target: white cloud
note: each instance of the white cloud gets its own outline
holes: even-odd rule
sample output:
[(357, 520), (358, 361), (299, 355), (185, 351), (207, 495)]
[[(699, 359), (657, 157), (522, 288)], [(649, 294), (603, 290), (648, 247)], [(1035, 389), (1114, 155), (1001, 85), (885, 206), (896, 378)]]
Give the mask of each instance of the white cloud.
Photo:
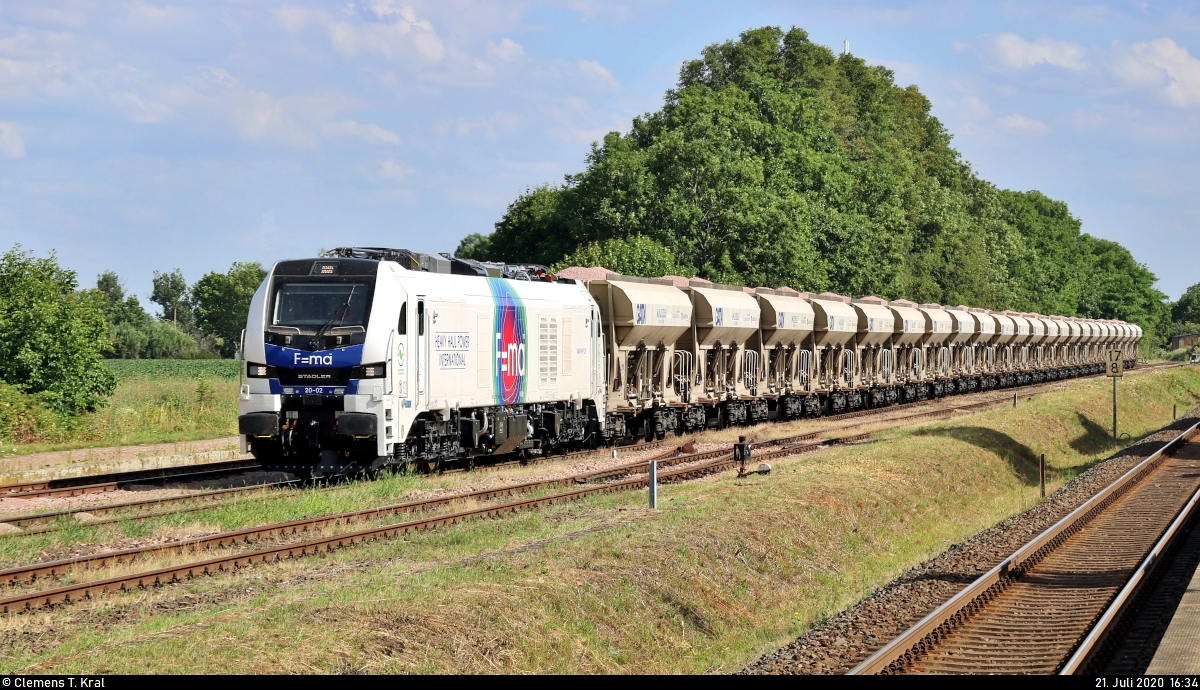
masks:
[(437, 126), (439, 133), (444, 135), (453, 131), (458, 138), (464, 137), (475, 131), (490, 139), (494, 139), (500, 131), (514, 131), (521, 121), (521, 117), (513, 112), (496, 111), (488, 119), (473, 121), (462, 119), (452, 123), (442, 123)]
[(393, 132), (377, 125), (369, 123), (361, 124), (353, 120), (341, 120), (343, 121), (325, 123), (322, 127), (323, 133), (327, 135), (353, 136), (367, 140), (396, 145), (400, 143), (399, 137)]
[(912, 83), (921, 76), (922, 72), (919, 66), (915, 63), (888, 59), (879, 59), (870, 57), (865, 56), (859, 56), (869, 64), (876, 64), (881, 65), (891, 71), (893, 74), (895, 81)]
[(111, 95), (112, 102), (125, 112), (132, 121), (148, 124), (155, 124), (165, 121), (172, 113), (171, 108), (164, 104), (150, 100), (136, 93), (128, 92), (118, 92)]
[(416, 171), (407, 166), (398, 163), (391, 159), (380, 161), (379, 171), (379, 175), (385, 178), (399, 180), (404, 178)]
[(358, 104), (357, 100), (338, 93), (313, 93), (282, 97), (278, 97), (267, 91), (248, 87), (223, 70), (213, 69), (200, 76), (164, 91), (162, 100), (177, 110), (191, 109), (205, 110), (218, 117), (228, 120), (245, 140), (277, 143), (305, 147), (315, 146), (318, 133), (333, 116)]
[(611, 72), (600, 63), (596, 61), (586, 60), (579, 60), (578, 65), (583, 74), (604, 89), (614, 91), (620, 89), (620, 83)]
[(501, 60), (509, 62), (516, 60), (521, 57), (524, 53), (523, 47), (508, 38), (504, 38), (498, 45), (489, 40), (486, 44), (486, 50), (488, 54)]
[(306, 8), (289, 5), (273, 10), (273, 12), (285, 30), (290, 33), (294, 33), (304, 28), (311, 22), (317, 19), (318, 14)]
[(989, 104), (981, 98), (971, 95), (966, 95), (961, 100), (959, 106), (961, 118), (971, 121), (978, 121), (990, 118), (992, 115), (992, 110)]
[(421, 57), (435, 63), (441, 61), (447, 51), (430, 22), (418, 20), (410, 6), (397, 10), (387, 1), (375, 3), (371, 8), (380, 20), (396, 17), (395, 22), (336, 22), (329, 25), (331, 42), (335, 50), (348, 59), (363, 53), (378, 53), (389, 59), (406, 54), (410, 47)]
[(87, 24), (87, 16), (82, 12), (59, 8), (36, 6), (19, 9), (20, 15), (23, 19), (37, 23), (46, 23), (62, 25), (77, 29), (81, 28)]
[(126, 6), (127, 14), (121, 23), (127, 27), (148, 30), (160, 30), (166, 25), (180, 25), (193, 19), (195, 15), (192, 10), (171, 5), (158, 6), (146, 3), (133, 3)]
[(604, 0), (569, 0), (567, 5), (570, 9), (580, 13), (580, 23), (605, 24), (609, 25), (621, 23), (631, 15), (631, 9), (627, 4), (618, 2), (611, 2)]
[(0, 155), (10, 158), (19, 158), (25, 156), (25, 148), (24, 141), (20, 133), (20, 127), (14, 122), (10, 122), (0, 121)]
[(1114, 72), (1130, 85), (1155, 89), (1172, 104), (1184, 108), (1200, 105), (1200, 61), (1190, 55), (1186, 48), (1178, 45), (1170, 38), (1159, 38), (1151, 41), (1133, 44), (1115, 63)]
[(1075, 127), (1080, 129), (1095, 128), (1102, 126), (1106, 122), (1106, 118), (1102, 115), (1096, 112), (1088, 112), (1081, 108), (1066, 116), (1066, 120)]
[(1014, 134), (1044, 134), (1050, 132), (1050, 128), (1044, 123), (1019, 114), (1011, 114), (998, 118), (996, 121), (997, 126), (1001, 129)]
[(997, 59), (1005, 66), (1016, 69), (1025, 69), (1042, 63), (1073, 70), (1082, 70), (1087, 66), (1084, 61), (1085, 51), (1083, 47), (1073, 42), (1056, 41), (1044, 35), (1031, 43), (1014, 34), (1004, 33), (995, 37), (992, 43), (992, 49)]

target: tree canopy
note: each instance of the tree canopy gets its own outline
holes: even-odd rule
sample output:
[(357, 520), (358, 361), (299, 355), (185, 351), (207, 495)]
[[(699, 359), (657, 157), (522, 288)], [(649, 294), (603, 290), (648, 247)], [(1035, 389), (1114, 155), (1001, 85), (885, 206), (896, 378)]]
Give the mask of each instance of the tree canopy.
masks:
[(1092, 317), (1126, 318), (1164, 336), (1169, 319), (1151, 273), (1122, 246), (1087, 236), (1066, 205), (1038, 193), (1001, 190), (979, 178), (950, 143), (951, 137), (916, 86), (898, 87), (890, 70), (811, 42), (804, 30), (767, 27), (744, 32), (738, 40), (707, 46), (699, 58), (685, 63), (661, 110), (635, 118), (627, 135), (612, 131), (592, 147), (582, 171), (557, 184), (532, 187), (512, 202), (491, 235), (466, 237), (457, 253), (473, 258), (556, 265), (572, 257), (633, 249), (644, 237), (664, 247), (680, 269), (714, 281), (845, 293)]
[(36, 258), (29, 252), (22, 252), (18, 245), (0, 257), (0, 381), (12, 385), (22, 392), (36, 395), (55, 411), (66, 414), (75, 414), (102, 406), (115, 389), (115, 377), (101, 362), (101, 353), (107, 342), (106, 298), (97, 291), (78, 292), (76, 274), (59, 266), (56, 257)]
[(679, 267), (672, 252), (655, 240), (642, 236), (632, 236), (628, 238), (611, 238), (602, 243), (596, 242), (578, 248), (551, 268), (556, 271), (569, 266), (601, 266), (625, 275), (652, 276), (677, 275), (684, 274), (691, 276), (690, 269)]
[(233, 357), (239, 345), (241, 332), (245, 327), (251, 299), (266, 276), (266, 272), (259, 263), (235, 262), (225, 274), (210, 272), (197, 281), (191, 289), (195, 318), (201, 330), (215, 337), (220, 354), (225, 357)]

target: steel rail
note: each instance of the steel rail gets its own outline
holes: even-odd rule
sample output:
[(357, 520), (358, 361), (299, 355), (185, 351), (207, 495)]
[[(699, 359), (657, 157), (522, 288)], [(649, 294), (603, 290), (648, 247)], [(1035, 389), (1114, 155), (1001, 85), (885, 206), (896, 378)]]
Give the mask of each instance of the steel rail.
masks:
[[(299, 480), (288, 481), (202, 492), (192, 494), (93, 507), (86, 506), (48, 513), (1, 517), (0, 522), (20, 527), (41, 520), (79, 513), (96, 514), (133, 507), (183, 501), (201, 500), (265, 487), (292, 484)], [(887, 424), (968, 411), (1006, 402), (1006, 397), (915, 413), (887, 419), (862, 421), (792, 436), (776, 438), (754, 443), (754, 447), (761, 448), (792, 444), (817, 438), (824, 434), (872, 424)], [(136, 515), (89, 521), (88, 525), (108, 524), (126, 519), (144, 519), (201, 510), (212, 506), (201, 505), (169, 511), (158, 511)], [(927, 400), (890, 407), (864, 411), (853, 415), (882, 415), (894, 412), (900, 407), (929, 405)], [(694, 436), (661, 454), (648, 459), (662, 459), (679, 452), (696, 441)], [(694, 461), (717, 457), (729, 451), (723, 449), (691, 454)], [(560, 457), (569, 459), (605, 452), (599, 449), (568, 453)], [(622, 467), (599, 471), (601, 476), (615, 476), (627, 474), (626, 465)], [(662, 440), (625, 447), (641, 451), (662, 445)], [(21, 533), (8, 536), (32, 535), (52, 531), (54, 526), (37, 529), (26, 529)], [(479, 470), (495, 469), (506, 466), (516, 461), (511, 461), (475, 468)]]
[(233, 472), (263, 469), (256, 459), (239, 459), (209, 463), (203, 463), (162, 468), (38, 481), (6, 485), (0, 485), (0, 496), (24, 498), (71, 496), (112, 491), (117, 489), (119, 485), (145, 481), (181, 479)]
[(1139, 565), (1131, 578), (1116, 596), (1060, 671), (1060, 675), (1073, 675), (1086, 669), (1091, 662), (1095, 660), (1111, 632), (1157, 568), (1165, 563), (1160, 558), (1173, 544), (1185, 524), (1194, 517), (1194, 509), (1200, 501), (1200, 489), (1197, 489), (1169, 527)]
[[(253, 458), (164, 468), (20, 483), (0, 486), (0, 494), (7, 494), (11, 497), (64, 497), (117, 490), (120, 484), (141, 481), (177, 479), (236, 470), (271, 469), (262, 466)], [(937, 403), (939, 397), (918, 401), (839, 414), (835, 418), (844, 419), (887, 414), (908, 407), (918, 407)], [(1101, 376), (1097, 373), (1076, 377), (993, 390), (1017, 391), (1039, 389), (1069, 381), (1084, 380)], [(1143, 372), (1185, 366), (1179, 363), (1158, 363), (1143, 365), (1129, 371), (1130, 375)], [(643, 449), (661, 444), (662, 440), (639, 442), (615, 447), (630, 449)], [(564, 457), (577, 457), (605, 451), (606, 448), (568, 452)], [(475, 469), (489, 469), (519, 462), (512, 460), (483, 466)], [(223, 467), (229, 463), (247, 463), (242, 467)], [(849, 427), (836, 427), (812, 433), (817, 434)], [(982, 395), (991, 391), (980, 392), (954, 395)], [(443, 472), (460, 472), (460, 468), (451, 468)], [(1006, 398), (996, 398), (995, 402), (1003, 402)]]
[[(94, 515), (134, 508), (172, 503), (226, 498), (230, 495), (259, 489), (297, 484), (299, 479), (198, 492), (190, 494), (94, 506), (85, 506), (49, 512), (0, 517), (0, 522), (20, 527), (61, 517), (83, 513)], [(197, 511), (213, 507), (212, 503), (165, 511), (158, 511), (87, 521), (88, 526), (108, 524), (130, 519), (138, 520)], [(647, 459), (662, 459), (674, 454), (694, 441), (694, 436), (664, 452)], [(53, 525), (40, 528), (27, 529), (4, 536), (19, 536), (45, 533), (56, 529)], [(642, 451), (661, 446), (663, 441), (632, 445), (626, 447)], [(558, 457), (569, 458), (604, 453), (599, 449), (572, 453)], [(504, 462), (475, 469), (484, 470), (506, 466), (511, 463)], [(346, 484), (332, 484), (320, 488), (327, 490), (345, 488)]]
[[(379, 507), (357, 510), (247, 528), (210, 535), (146, 546), (96, 553), (0, 570), (0, 584), (10, 584), (45, 577), (56, 577), (78, 566), (96, 567), (133, 560), (141, 556), (170, 552), (179, 553), (209, 548), (219, 548), (270, 536), (284, 536), (326, 526), (377, 518), (382, 516), (432, 508), (467, 499), (486, 500), (497, 496), (549, 487), (590, 482), (620, 473), (628, 474), (647, 467), (651, 459), (661, 460), (676, 452), (679, 448), (672, 448), (655, 457), (618, 467), (551, 479), (520, 483)], [(683, 455), (683, 459), (669, 463), (693, 462), (697, 459)]]
[(169, 510), (148, 512), (88, 520), (85, 525), (92, 526), (115, 523), (124, 520), (136, 520), (199, 511), (224, 505), (223, 499), (231, 495), (296, 485), (301, 480), (286, 480), (278, 482), (259, 484), (166, 497), (95, 506), (83, 506), (51, 512), (20, 515), (0, 518), (0, 523), (9, 524), (22, 530), (5, 536), (17, 536), (38, 534), (56, 530), (57, 526), (53, 524), (29, 527), (63, 517), (83, 514), (102, 515), (126, 510), (174, 503), (195, 501), (200, 503)]
[[(484, 507), (389, 525), (374, 527), (344, 534), (224, 556), (143, 572), (74, 584), (0, 599), (0, 611), (10, 612), (75, 601), (107, 592), (163, 584), (199, 575), (215, 573), (256, 563), (275, 561), (329, 551), (381, 538), (453, 524), (478, 517), (490, 517), (561, 502), (576, 500), (587, 496), (646, 487), (649, 477), (638, 477), (618, 482), (577, 489), (549, 496), (525, 499), (496, 506)], [(659, 481), (677, 481), (712, 473), (738, 464), (731, 451), (724, 456), (699, 466), (679, 467), (659, 473)], [(777, 449), (766, 454), (772, 458), (809, 451), (819, 446), (811, 443)], [(578, 476), (501, 488), (472, 494), (489, 493), (495, 495), (522, 487), (576, 481)], [(471, 494), (435, 499), (430, 502), (448, 502), (465, 498)], [(852, 439), (829, 439), (824, 443), (831, 444)]]
[(1007, 586), (1015, 576), (1042, 559), (1107, 507), (1126, 490), (1141, 480), (1172, 452), (1197, 433), (1200, 426), (1200, 421), (1184, 431), (1012, 554), (850, 671), (849, 675), (864, 675), (900, 671), (908, 661), (920, 655), (940, 638), (959, 626), (973, 613)]

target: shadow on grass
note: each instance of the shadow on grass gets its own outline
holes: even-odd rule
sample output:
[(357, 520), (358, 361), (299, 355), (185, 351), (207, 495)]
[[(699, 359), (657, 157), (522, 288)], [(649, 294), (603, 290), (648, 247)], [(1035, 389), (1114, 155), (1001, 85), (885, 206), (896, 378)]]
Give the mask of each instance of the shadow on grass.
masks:
[(1083, 455), (1092, 455), (1115, 448), (1111, 435), (1111, 429), (1106, 428), (1092, 421), (1082, 414), (1077, 412), (1077, 419), (1084, 432), (1081, 436), (1069, 442), (1070, 448)]
[(1008, 435), (989, 428), (969, 426), (928, 431), (929, 435), (950, 437), (963, 442), (969, 443), (987, 451), (995, 453), (1006, 461), (1018, 479), (1028, 487), (1039, 483), (1038, 456), (1027, 446)]

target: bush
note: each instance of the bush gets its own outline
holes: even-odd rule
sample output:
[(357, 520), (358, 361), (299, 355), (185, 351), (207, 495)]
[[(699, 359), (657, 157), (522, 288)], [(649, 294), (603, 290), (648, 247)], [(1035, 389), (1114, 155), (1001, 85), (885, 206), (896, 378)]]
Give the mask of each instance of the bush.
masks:
[(54, 254), (44, 258), (34, 258), (31, 252), (22, 252), (18, 245), (0, 257), (0, 380), (26, 393), (38, 394), (38, 399), (57, 413), (72, 415), (102, 407), (115, 389), (115, 377), (101, 363), (101, 351), (107, 344), (107, 320), (102, 299), (94, 291), (78, 294), (75, 272), (60, 267)]
[(19, 388), (0, 382), (0, 442), (7, 444), (20, 444), (55, 439), (60, 436), (65, 426), (60, 418), (45, 406), (34, 396), (23, 393)]
[(617, 238), (608, 240), (603, 243), (592, 243), (575, 251), (555, 266), (554, 270), (560, 270), (569, 266), (593, 267), (599, 266), (624, 275), (647, 277), (656, 277), (668, 275), (684, 275), (689, 277), (695, 274), (690, 269), (678, 266), (673, 254), (659, 242), (645, 236), (632, 236), (626, 239)]
[(109, 325), (109, 337), (111, 344), (109, 352), (113, 357), (121, 359), (192, 359), (217, 358), (217, 353), (204, 350), (198, 340), (170, 321), (149, 319), (139, 324), (127, 322)]

